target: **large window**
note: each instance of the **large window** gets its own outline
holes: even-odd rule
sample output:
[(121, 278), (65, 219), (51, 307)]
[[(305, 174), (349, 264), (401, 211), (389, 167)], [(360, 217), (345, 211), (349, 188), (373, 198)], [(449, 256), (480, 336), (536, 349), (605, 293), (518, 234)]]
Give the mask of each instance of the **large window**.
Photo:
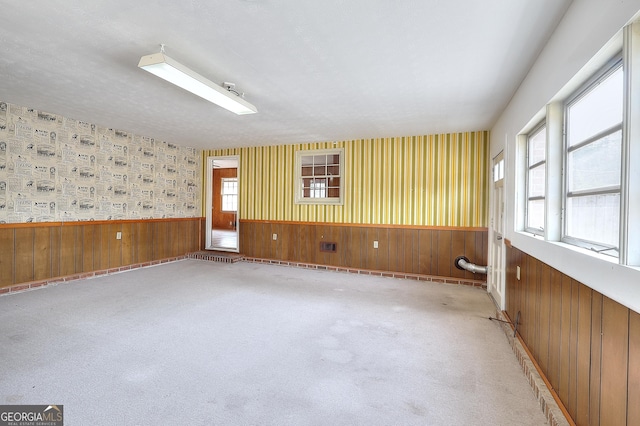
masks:
[(221, 183), (222, 210), (222, 211), (235, 212), (237, 211), (238, 189), (238, 182), (237, 178), (222, 178)]
[(601, 73), (566, 104), (565, 113), (566, 120), (565, 183), (565, 241), (604, 253), (617, 256), (620, 224), (620, 199), (622, 154), (622, 129), (624, 94), (624, 87), (622, 66), (619, 62)]
[(546, 126), (544, 122), (537, 126), (527, 137), (527, 169), (526, 190), (527, 194), (526, 211), (526, 230), (533, 233), (540, 235), (544, 234), (545, 214), (546, 172)]
[(343, 175), (344, 153), (343, 149), (328, 150), (298, 151), (296, 154), (296, 176), (295, 203), (318, 204), (342, 204), (343, 200), (343, 189), (344, 179)]

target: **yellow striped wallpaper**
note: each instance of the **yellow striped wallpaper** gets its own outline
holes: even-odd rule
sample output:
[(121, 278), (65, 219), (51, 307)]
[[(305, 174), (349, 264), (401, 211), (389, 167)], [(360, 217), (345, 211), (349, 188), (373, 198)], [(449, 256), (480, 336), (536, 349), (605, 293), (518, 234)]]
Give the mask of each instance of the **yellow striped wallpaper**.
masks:
[[(252, 220), (326, 222), (362, 224), (417, 225), (431, 226), (486, 227), (488, 218), (489, 136), (487, 131), (420, 136), (353, 140), (349, 141), (209, 150), (203, 152), (204, 177), (206, 175), (207, 156), (240, 155), (240, 184), (239, 219)], [(344, 205), (294, 205), (295, 151), (300, 150), (328, 149), (342, 146), (345, 150), (345, 188)]]

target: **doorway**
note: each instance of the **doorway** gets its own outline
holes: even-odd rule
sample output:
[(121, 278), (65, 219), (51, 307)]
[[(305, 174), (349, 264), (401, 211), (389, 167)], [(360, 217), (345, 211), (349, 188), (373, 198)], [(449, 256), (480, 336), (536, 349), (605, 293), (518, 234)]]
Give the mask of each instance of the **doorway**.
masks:
[(491, 210), (490, 245), (491, 261), (489, 291), (500, 308), (504, 310), (505, 304), (504, 279), (504, 263), (505, 265), (504, 241), (503, 237), (504, 233), (504, 179), (505, 165), (503, 152), (500, 152), (493, 160), (493, 193)]
[(208, 157), (207, 166), (206, 221), (207, 232), (206, 237), (206, 249), (222, 251), (239, 252), (239, 183), (239, 156), (228, 156)]

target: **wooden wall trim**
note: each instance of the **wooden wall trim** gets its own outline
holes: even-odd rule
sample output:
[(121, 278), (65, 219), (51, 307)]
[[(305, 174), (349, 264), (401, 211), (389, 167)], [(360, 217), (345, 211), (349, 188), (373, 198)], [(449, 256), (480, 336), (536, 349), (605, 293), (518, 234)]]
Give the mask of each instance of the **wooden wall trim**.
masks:
[[(552, 396), (554, 400), (570, 426), (576, 426), (576, 424), (570, 415), (567, 409), (551, 384), (545, 373), (539, 364), (519, 332), (516, 332), (516, 338), (524, 350)], [(514, 323), (507, 311), (501, 311), (502, 315), (509, 321), (509, 326), (513, 332), (515, 330)]]
[[(0, 229), (28, 228), (54, 227), (58, 227), (62, 226), (63, 222), (34, 222), (32, 223), (4, 223), (0, 224)], [(86, 222), (81, 222), (84, 223)]]
[(488, 227), (467, 227), (445, 226), (404, 225), (390, 224), (373, 224), (351, 223), (323, 222), (288, 221), (270, 220), (256, 220), (240, 219), (240, 223), (273, 224), (309, 225), (320, 226), (352, 227), (369, 228), (400, 229), (431, 230), (452, 230), (475, 231), (488, 231)]
[(92, 271), (85, 273), (81, 273), (63, 276), (59, 276), (41, 280), (26, 282), (7, 287), (0, 287), (0, 296), (48, 286), (49, 285), (56, 285), (63, 282), (67, 282), (79, 280), (122, 272), (167, 263), (168, 263), (190, 258), (186, 256), (180, 256), (156, 260), (143, 263), (133, 264), (121, 267)]
[[(515, 318), (520, 311), (519, 336), (539, 368), (541, 376), (545, 377), (571, 417), (576, 424), (629, 425), (640, 424), (640, 412), (636, 403), (640, 394), (640, 386), (632, 385), (640, 382), (640, 320), (633, 311), (515, 247), (509, 247), (506, 252), (506, 310), (510, 318)], [(516, 278), (518, 266), (521, 272), (520, 279)]]
[(101, 225), (108, 224), (140, 223), (147, 222), (169, 222), (188, 221), (204, 219), (204, 217), (192, 217), (188, 218), (165, 218), (143, 219), (104, 220), (88, 221), (42, 222), (20, 223), (4, 223), (0, 224), (0, 229), (7, 228), (28, 228), (49, 227), (72, 226)]
[(57, 277), (84, 274), (185, 255), (203, 249), (203, 217), (194, 218), (134, 219), (106, 221), (57, 222), (6, 224), (0, 228), (0, 289), (35, 281), (40, 282)]
[[(453, 278), (463, 278), (486, 282), (486, 275), (473, 273), (456, 268), (454, 260), (458, 256), (465, 256), (474, 263), (483, 265), (487, 264), (488, 241), (486, 229), (450, 228), (439, 228), (368, 226), (342, 224), (338, 226), (331, 224), (260, 221), (246, 221), (240, 225), (239, 236), (240, 252), (247, 257), (299, 263), (325, 265), (336, 267), (416, 274)], [(322, 242), (336, 243), (336, 252), (324, 252), (319, 249)]]

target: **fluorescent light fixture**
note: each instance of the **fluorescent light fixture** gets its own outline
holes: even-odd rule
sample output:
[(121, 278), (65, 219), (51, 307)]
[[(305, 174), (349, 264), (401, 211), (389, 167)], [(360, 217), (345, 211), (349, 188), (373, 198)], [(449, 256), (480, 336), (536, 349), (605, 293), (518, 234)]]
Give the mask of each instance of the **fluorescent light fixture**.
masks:
[(239, 115), (257, 113), (257, 108), (236, 94), (216, 84), (185, 66), (165, 55), (164, 52), (152, 54), (141, 57), (138, 67), (188, 91)]

